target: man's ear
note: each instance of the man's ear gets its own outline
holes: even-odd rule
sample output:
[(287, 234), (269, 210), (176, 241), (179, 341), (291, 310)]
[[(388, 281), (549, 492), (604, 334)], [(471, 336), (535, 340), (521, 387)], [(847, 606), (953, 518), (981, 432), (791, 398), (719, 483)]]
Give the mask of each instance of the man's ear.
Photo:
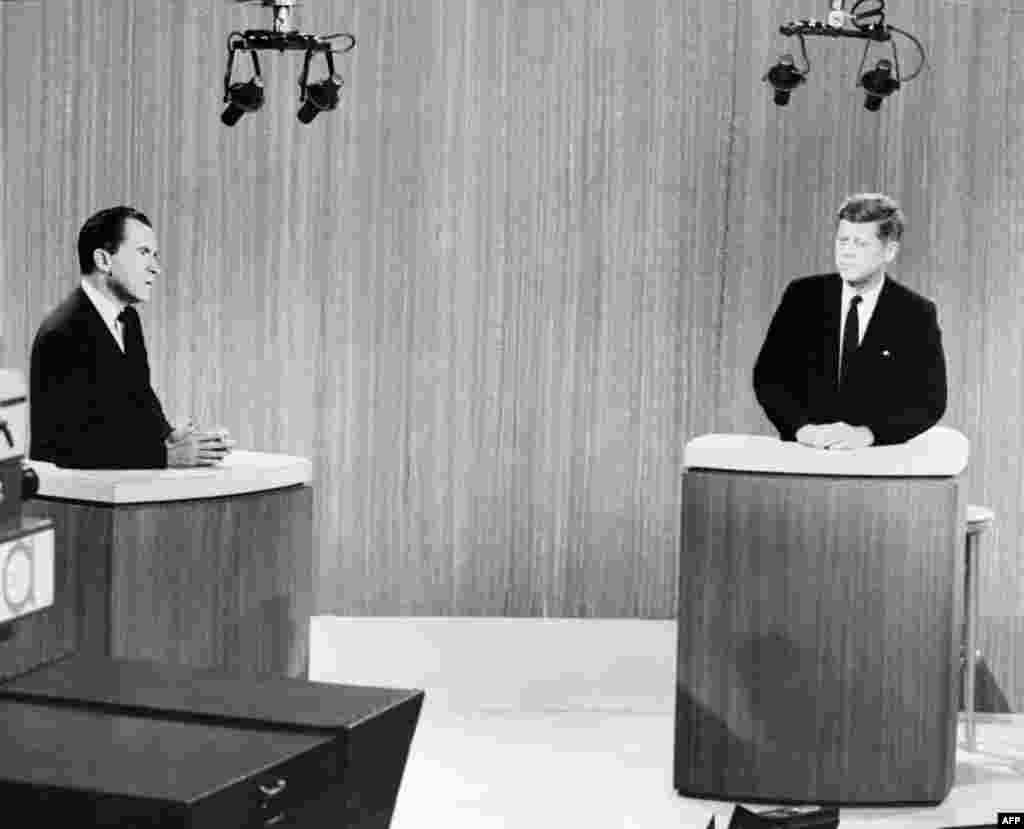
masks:
[(93, 257), (95, 268), (103, 272), (109, 273), (111, 266), (111, 254), (106, 250), (102, 248), (98, 248), (93, 251)]
[(886, 263), (891, 263), (896, 257), (900, 248), (900, 241), (892, 240), (887, 243), (886, 258)]

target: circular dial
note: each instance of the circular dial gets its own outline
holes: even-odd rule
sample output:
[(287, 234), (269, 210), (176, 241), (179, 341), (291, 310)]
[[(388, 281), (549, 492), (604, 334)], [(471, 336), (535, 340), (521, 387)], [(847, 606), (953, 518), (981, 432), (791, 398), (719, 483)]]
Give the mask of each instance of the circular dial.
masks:
[(31, 549), (23, 542), (16, 542), (9, 550), (4, 560), (2, 577), (4, 598), (9, 607), (16, 612), (22, 610), (31, 599), (33, 588), (33, 567)]

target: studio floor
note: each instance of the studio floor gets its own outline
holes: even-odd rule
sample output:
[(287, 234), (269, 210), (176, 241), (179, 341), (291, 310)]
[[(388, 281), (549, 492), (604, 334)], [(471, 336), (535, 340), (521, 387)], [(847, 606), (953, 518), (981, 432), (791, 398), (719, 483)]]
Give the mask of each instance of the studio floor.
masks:
[[(719, 829), (726, 827), (736, 803), (678, 797), (672, 787), (675, 626), (674, 621), (456, 618), (347, 618), (320, 616), (311, 620), (311, 680), (425, 689), (426, 699), (399, 795), (392, 829), (472, 829), (579, 826), (594, 829), (697, 827), (704, 829), (713, 815)], [(1024, 810), (1024, 715), (980, 715), (977, 751), (966, 751), (961, 727), (954, 788), (938, 807), (842, 808), (841, 827), (945, 827), (994, 823), (997, 811)]]

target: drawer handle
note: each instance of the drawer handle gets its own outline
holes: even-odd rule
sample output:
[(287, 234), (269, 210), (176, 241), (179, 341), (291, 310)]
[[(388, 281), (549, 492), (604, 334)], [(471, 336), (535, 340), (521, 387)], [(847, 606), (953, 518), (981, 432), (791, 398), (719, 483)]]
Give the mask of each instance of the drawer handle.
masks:
[(268, 819), (264, 823), (264, 827), (270, 827), (275, 825), (279, 823), (284, 820), (287, 816), (287, 812), (282, 812)]
[(258, 788), (263, 795), (268, 798), (273, 798), (280, 794), (286, 787), (287, 783), (285, 779), (278, 779), (272, 784), (259, 784)]

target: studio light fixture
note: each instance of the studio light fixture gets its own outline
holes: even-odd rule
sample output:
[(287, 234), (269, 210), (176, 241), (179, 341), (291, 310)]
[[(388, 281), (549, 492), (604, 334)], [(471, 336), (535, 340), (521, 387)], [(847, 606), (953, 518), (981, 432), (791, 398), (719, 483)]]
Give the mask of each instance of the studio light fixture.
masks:
[(308, 51), (306, 55), (301, 76), (299, 81), (301, 106), (297, 114), (298, 120), (304, 124), (309, 124), (322, 111), (334, 110), (338, 106), (340, 89), (343, 85), (343, 80), (335, 71), (331, 52), (325, 52), (328, 73), (327, 77), (320, 81), (312, 84), (308, 83), (308, 73), (313, 53)]
[(878, 111), (884, 99), (900, 88), (900, 81), (893, 74), (893, 65), (888, 59), (880, 59), (877, 63), (876, 68), (861, 75), (860, 84), (866, 92), (865, 108), (870, 111)]
[(258, 59), (255, 52), (251, 53), (253, 65), (253, 76), (249, 81), (231, 83), (231, 76), (234, 52), (229, 50), (228, 66), (225, 78), (225, 87), (224, 100), (227, 106), (221, 116), (222, 122), (227, 126), (234, 126), (245, 113), (258, 111), (262, 107), (264, 100), (264, 92)]
[[(884, 100), (920, 74), (926, 64), (926, 55), (921, 42), (911, 34), (886, 22), (886, 0), (854, 0), (850, 11), (845, 10), (846, 0), (830, 0), (830, 10), (825, 20), (805, 19), (790, 22), (780, 26), (780, 33), (788, 37), (797, 37), (803, 66), (798, 67), (792, 54), (783, 54), (761, 79), (773, 88), (775, 105), (785, 106), (789, 103), (792, 91), (806, 81), (811, 69), (805, 38), (813, 36), (865, 40), (865, 45), (858, 74), (858, 84), (865, 92), (865, 109), (874, 112), (879, 111)], [(911, 74), (903, 76), (900, 71), (899, 58), (894, 33), (904, 37), (916, 47), (919, 57), (919, 64)], [(875, 44), (889, 44), (892, 58), (880, 58), (873, 69), (864, 71), (870, 48)]]
[(781, 56), (779, 60), (766, 74), (764, 79), (770, 83), (774, 90), (774, 101), (777, 106), (784, 106), (788, 104), (792, 90), (801, 84), (805, 82), (805, 74), (796, 69), (793, 56), (789, 53)]
[[(297, 0), (234, 0), (240, 3), (258, 2), (265, 7), (272, 7), (274, 16), (273, 27), (268, 30), (248, 30), (230, 33), (227, 45), (228, 55), (224, 86), (224, 101), (227, 105), (220, 119), (227, 126), (235, 126), (245, 113), (258, 111), (264, 103), (264, 86), (257, 55), (258, 51), (303, 51), (305, 55), (299, 82), (300, 89), (298, 119), (304, 124), (310, 124), (319, 112), (337, 109), (344, 81), (334, 68), (333, 54), (346, 54), (356, 46), (355, 36), (348, 33), (322, 35), (306, 34), (289, 27), (291, 13)], [(248, 50), (253, 61), (253, 76), (247, 82), (232, 82), (231, 77), (235, 53)], [(313, 83), (307, 82), (311, 60), (315, 54), (323, 54), (326, 60), (328, 73), (324, 79)], [(333, 42), (337, 39), (343, 39), (343, 48), (336, 49)]]

